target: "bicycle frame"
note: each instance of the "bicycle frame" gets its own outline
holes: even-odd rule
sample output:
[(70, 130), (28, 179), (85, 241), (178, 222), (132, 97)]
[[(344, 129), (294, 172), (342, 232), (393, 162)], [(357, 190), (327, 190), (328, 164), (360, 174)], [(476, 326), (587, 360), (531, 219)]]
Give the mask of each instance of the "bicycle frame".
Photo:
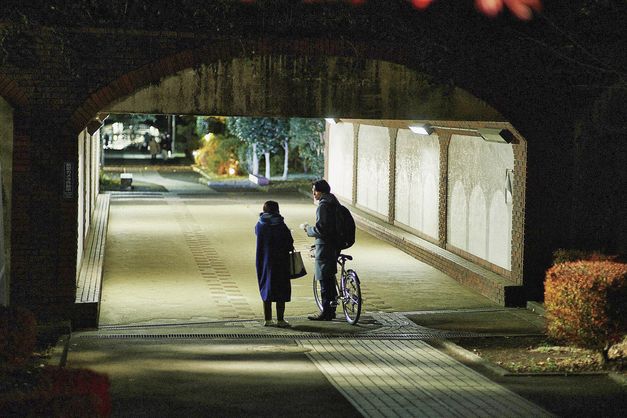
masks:
[[(356, 272), (351, 269), (346, 270), (346, 260), (352, 260), (352, 256), (340, 253), (337, 258), (337, 262), (340, 266), (339, 271), (339, 283), (337, 274), (335, 277), (336, 299), (330, 303), (337, 307), (340, 301), (341, 301), (345, 318), (349, 324), (356, 324), (361, 313), (362, 301), (361, 295), (360, 282)], [(320, 295), (319, 283), (314, 276), (313, 285), (314, 297), (317, 305), (321, 312), (323, 310), (321, 294)], [(314, 250), (315, 246), (312, 246), (310, 250), (310, 257), (315, 258)]]

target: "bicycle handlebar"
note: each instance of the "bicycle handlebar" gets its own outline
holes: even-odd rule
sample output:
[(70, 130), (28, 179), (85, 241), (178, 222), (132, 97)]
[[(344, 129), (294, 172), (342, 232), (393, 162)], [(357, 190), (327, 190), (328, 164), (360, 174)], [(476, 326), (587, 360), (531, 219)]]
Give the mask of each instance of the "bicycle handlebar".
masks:
[[(351, 255), (343, 254), (339, 253), (337, 257), (338, 261), (338, 263), (344, 262), (346, 260), (353, 260), (353, 258)], [(310, 256), (311, 258), (315, 258), (314, 249), (315, 251), (315, 245), (311, 245), (309, 249)]]

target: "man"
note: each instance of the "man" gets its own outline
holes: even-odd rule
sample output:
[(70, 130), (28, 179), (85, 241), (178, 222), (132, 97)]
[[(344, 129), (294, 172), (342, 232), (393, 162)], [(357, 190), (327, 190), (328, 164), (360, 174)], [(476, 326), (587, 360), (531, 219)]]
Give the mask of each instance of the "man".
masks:
[(314, 202), (318, 204), (316, 211), (316, 225), (300, 224), (301, 228), (305, 230), (308, 236), (315, 238), (315, 279), (320, 282), (321, 295), (323, 308), (322, 312), (308, 316), (308, 320), (325, 321), (330, 321), (336, 317), (337, 292), (335, 284), (335, 275), (337, 271), (337, 259), (338, 251), (336, 241), (336, 226), (335, 221), (336, 210), (339, 204), (337, 199), (331, 192), (330, 185), (322, 179), (312, 183), (312, 190)]

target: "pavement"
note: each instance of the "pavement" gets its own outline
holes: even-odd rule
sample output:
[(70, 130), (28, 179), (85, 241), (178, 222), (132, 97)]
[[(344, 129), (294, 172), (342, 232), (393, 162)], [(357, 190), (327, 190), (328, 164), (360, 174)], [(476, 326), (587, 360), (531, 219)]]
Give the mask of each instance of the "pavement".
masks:
[(312, 243), (296, 225), (313, 221), (315, 208), (308, 197), (293, 193), (249, 192), (220, 192), (198, 183), (191, 173), (135, 172), (134, 179), (168, 192), (118, 192), (112, 196), (105, 258), (99, 329), (76, 331), (64, 343), (67, 350), (58, 360), (70, 367), (87, 367), (110, 376), (114, 417), (364, 416), (368, 417), (583, 416), (625, 416), (625, 387), (604, 376), (583, 376), (576, 382), (563, 376), (518, 378), (500, 376), (471, 354), (451, 343), (447, 339), (489, 335), (517, 335), (542, 334), (545, 321), (538, 313), (519, 308), (503, 308), (390, 245), (358, 230), (356, 245), (347, 251), (355, 257), (352, 266), (361, 278), (365, 309), (359, 324), (351, 327), (341, 317), (331, 322), (309, 322), (305, 315), (315, 311), (309, 275), (293, 281), (292, 301), (287, 304), (286, 316), (292, 328), (264, 327), (254, 267), (254, 226), (264, 200), (277, 200), (288, 225), (292, 229), (296, 248), (304, 250)]

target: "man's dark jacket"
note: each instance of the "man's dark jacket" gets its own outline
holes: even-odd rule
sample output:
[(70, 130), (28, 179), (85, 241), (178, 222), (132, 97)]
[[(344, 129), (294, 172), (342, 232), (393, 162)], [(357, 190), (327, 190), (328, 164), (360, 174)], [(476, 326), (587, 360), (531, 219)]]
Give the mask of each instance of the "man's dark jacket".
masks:
[(336, 265), (338, 251), (336, 241), (336, 212), (339, 202), (333, 194), (329, 193), (323, 193), (320, 199), (316, 212), (316, 222), (314, 226), (307, 226), (307, 235), (315, 238), (316, 254), (315, 277), (318, 281), (333, 276), (337, 271), (337, 263)]

